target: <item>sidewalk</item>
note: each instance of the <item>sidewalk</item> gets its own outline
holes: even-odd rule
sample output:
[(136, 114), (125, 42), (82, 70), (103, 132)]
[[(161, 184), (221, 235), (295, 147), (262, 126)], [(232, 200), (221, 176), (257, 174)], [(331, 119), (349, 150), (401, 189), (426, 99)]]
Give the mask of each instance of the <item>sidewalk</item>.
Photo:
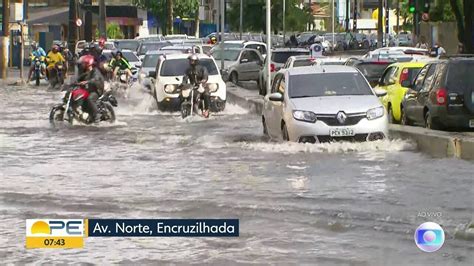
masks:
[[(16, 68), (10, 68), (9, 67), (7, 76), (8, 75), (7, 79), (0, 79), (0, 87), (11, 86), (16, 86), (21, 85), (20, 72), (20, 70), (19, 69), (15, 67)], [(29, 68), (25, 66), (23, 72), (24, 70), (23, 76), (26, 81), (29, 69)]]

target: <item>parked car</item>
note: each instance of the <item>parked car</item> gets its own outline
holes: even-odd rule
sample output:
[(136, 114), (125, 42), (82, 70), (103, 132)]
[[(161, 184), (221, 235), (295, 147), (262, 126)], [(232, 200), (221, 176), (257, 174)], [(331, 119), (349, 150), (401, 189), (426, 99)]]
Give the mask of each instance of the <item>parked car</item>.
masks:
[(301, 55), (303, 56), (290, 56), (285, 64), (282, 68), (283, 69), (287, 69), (297, 67), (301, 67), (314, 65), (316, 59), (310, 56), (306, 55)]
[(258, 50), (252, 49), (247, 49), (245, 48), (241, 49), (236, 48), (232, 49), (226, 49), (223, 54), (221, 50), (213, 50), (212, 55), (216, 61), (220, 64), (221, 60), (224, 59), (224, 68), (222, 71), (222, 73), (224, 80), (230, 80), (232, 83), (237, 84), (241, 81), (258, 81), (259, 72), (262, 66), (263, 62), (263, 58)]
[(390, 60), (366, 59), (351, 58), (346, 61), (345, 65), (354, 67), (358, 69), (367, 79), (372, 87), (375, 87), (378, 83), (387, 66), (395, 62), (396, 61)]
[(474, 58), (453, 57), (429, 63), (424, 67), (420, 71), (412, 84), (407, 81), (403, 85), (410, 88), (402, 102), (401, 121), (404, 125), (421, 124), (428, 128), (435, 129), (455, 128), (464, 129), (474, 129)]
[(402, 83), (406, 83), (406, 81), (413, 82), (416, 76), (425, 63), (415, 62), (411, 62), (407, 63), (395, 63), (387, 67), (380, 79), (379, 83), (376, 88), (386, 90), (388, 94), (382, 98), (382, 102), (388, 113), (388, 118), (390, 123), (399, 123), (401, 118), (401, 104), (404, 97), (408, 89), (407, 87), (402, 86)]
[(159, 59), (166, 55), (161, 51), (149, 51), (145, 56), (142, 63), (142, 66), (139, 72), (138, 78), (140, 84), (151, 92), (154, 85), (154, 75), (156, 75), (156, 69), (159, 61)]
[[(162, 111), (175, 111), (179, 110), (181, 101), (177, 90), (178, 86), (182, 83), (185, 72), (189, 68), (188, 54), (170, 54), (158, 61), (157, 69), (153, 76), (155, 79), (154, 91), (152, 93), (158, 104), (158, 108)], [(206, 85), (211, 93), (211, 111), (216, 112), (224, 110), (226, 101), (226, 84), (222, 79), (216, 63), (212, 57), (204, 54), (199, 54), (199, 64), (207, 68), (209, 76), (208, 81)]]
[[(309, 55), (310, 53), (308, 49), (300, 48), (277, 48), (273, 50), (272, 49), (270, 63), (271, 79), (272, 81), (276, 72), (282, 67), (283, 67), (286, 62), (290, 56)], [(267, 93), (266, 89), (267, 77), (266, 73), (267, 71), (267, 66), (266, 62), (268, 59), (268, 57), (265, 57), (265, 62), (263, 63), (263, 67), (260, 72), (258, 81), (259, 87), (259, 91), (260, 95), (266, 95)]]
[(138, 55), (140, 59), (143, 59), (148, 51), (158, 50), (164, 47), (173, 45), (170, 42), (166, 41), (143, 41), (140, 45), (137, 51), (137, 55)]
[(281, 138), (288, 141), (316, 143), (342, 140), (357, 141), (370, 141), (382, 139), (388, 137), (388, 124), (385, 110), (377, 97), (382, 95), (386, 92), (382, 91), (377, 95), (360, 72), (353, 68), (345, 66), (312, 66), (298, 68), (284, 69), (278, 72), (275, 76), (270, 93), (264, 97), (264, 102), (262, 120), (264, 134), (268, 135), (272, 138)]
[(262, 56), (266, 55), (267, 48), (265, 43), (254, 41), (235, 40), (232, 40), (228, 41), (224, 41), (223, 46), (222, 48), (220, 44), (214, 46), (211, 50), (211, 53), (215, 50), (233, 48), (245, 48), (258, 50)]
[(125, 50), (130, 50), (135, 52), (137, 51), (139, 46), (140, 46), (140, 42), (139, 40), (129, 39), (125, 39), (121, 40), (114, 40), (115, 46), (118, 48), (116, 49)]

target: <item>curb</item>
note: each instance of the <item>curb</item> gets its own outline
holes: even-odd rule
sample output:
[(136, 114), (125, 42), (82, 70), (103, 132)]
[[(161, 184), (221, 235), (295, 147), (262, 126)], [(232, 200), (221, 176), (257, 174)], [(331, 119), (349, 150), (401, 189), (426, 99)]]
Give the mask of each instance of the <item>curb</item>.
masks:
[[(390, 124), (389, 131), (392, 138), (407, 139), (414, 140), (417, 144), (418, 150), (435, 158), (457, 158), (474, 161), (474, 135), (470, 136), (465, 133), (460, 133), (439, 131), (431, 130), (420, 127), (405, 126)], [(240, 106), (249, 110), (250, 113), (260, 116), (263, 109), (263, 101), (256, 91), (241, 88), (232, 85), (228, 82), (227, 91), (227, 101)]]

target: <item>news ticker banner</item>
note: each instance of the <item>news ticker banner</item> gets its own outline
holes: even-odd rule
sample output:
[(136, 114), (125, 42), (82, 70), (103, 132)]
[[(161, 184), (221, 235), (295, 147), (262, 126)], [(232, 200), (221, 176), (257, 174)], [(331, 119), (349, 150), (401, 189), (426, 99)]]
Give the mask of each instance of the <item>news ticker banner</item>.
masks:
[(239, 219), (26, 219), (26, 248), (80, 248), (84, 247), (84, 239), (87, 237), (239, 237)]

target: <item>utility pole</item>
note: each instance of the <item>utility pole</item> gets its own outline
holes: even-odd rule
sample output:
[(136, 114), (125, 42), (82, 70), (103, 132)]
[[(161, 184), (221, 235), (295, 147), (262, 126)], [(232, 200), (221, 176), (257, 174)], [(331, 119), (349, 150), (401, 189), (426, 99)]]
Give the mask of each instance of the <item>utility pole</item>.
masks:
[(221, 57), (221, 70), (225, 69), (224, 68), (224, 59), (223, 61), (224, 52), (223, 47), (224, 49), (223, 41), (224, 43), (224, 37), (225, 19), (225, 0), (220, 0), (220, 30), (221, 36), (220, 41)]
[(377, 0), (379, 1), (378, 6), (378, 16), (377, 35), (377, 48), (381, 48), (383, 45), (383, 1), (385, 0)]
[(356, 32), (357, 30), (357, 21), (358, 11), (357, 4), (357, 0), (354, 0), (353, 15), (353, 32)]
[(167, 0), (167, 17), (168, 25), (167, 34), (173, 34), (173, 0)]
[(240, 21), (239, 28), (240, 36), (240, 40), (242, 40), (243, 26), (243, 0), (240, 0)]
[(99, 31), (99, 37), (107, 38), (106, 25), (106, 9), (105, 0), (99, 0), (99, 21), (98, 25)]
[(385, 31), (386, 35), (385, 37), (386, 41), (385, 43), (388, 48), (389, 44), (389, 11), (389, 0), (385, 0)]
[(76, 27), (76, 18), (77, 20), (76, 13), (76, 1), (74, 0), (69, 0), (69, 13), (68, 34), (68, 46), (70, 51), (74, 52), (75, 50), (75, 46), (77, 39), (76, 32), (77, 34)]
[(9, 23), (10, 5), (9, 0), (3, 0), (3, 6), (2, 29), (3, 33), (0, 40), (1, 50), (1, 62), (0, 66), (1, 70), (0, 72), (1, 76), (2, 79), (6, 80), (8, 77), (8, 45), (10, 32), (9, 27)]
[(400, 0), (397, 0), (397, 15), (396, 30), (397, 28), (396, 32), (398, 36), (400, 32), (399, 26), (400, 28)]
[(350, 22), (349, 15), (350, 17), (349, 9), (350, 5), (349, 7), (349, 1), (351, 0), (346, 0), (346, 11), (345, 26), (346, 32), (349, 32), (349, 20)]
[(283, 44), (284, 46), (286, 42), (285, 38), (286, 40), (286, 0), (283, 0), (283, 29), (282, 28), (283, 32)]
[(268, 76), (267, 77), (267, 83), (264, 85), (261, 86), (266, 86), (266, 91), (265, 95), (271, 91), (271, 82), (272, 84), (271, 75), (271, 68), (270, 64), (271, 60), (271, 30), (271, 0), (266, 0), (266, 37), (267, 53), (266, 58), (267, 56), (266, 65), (266, 73), (263, 74)]

